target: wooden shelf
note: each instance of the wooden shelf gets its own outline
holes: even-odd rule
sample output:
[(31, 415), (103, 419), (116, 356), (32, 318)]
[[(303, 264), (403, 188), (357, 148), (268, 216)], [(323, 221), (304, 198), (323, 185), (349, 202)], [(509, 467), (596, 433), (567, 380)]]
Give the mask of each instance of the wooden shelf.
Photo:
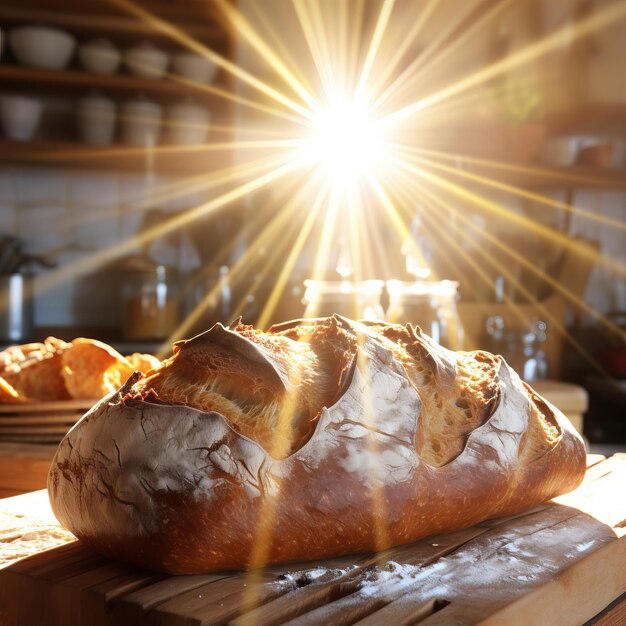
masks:
[(180, 97), (191, 96), (197, 99), (217, 98), (212, 92), (212, 86), (200, 84), (169, 74), (161, 79), (153, 79), (121, 74), (106, 75), (77, 70), (50, 70), (7, 64), (0, 64), (0, 84), (4, 87), (20, 86), (28, 89), (47, 90), (54, 87), (62, 87), (80, 93), (93, 89), (100, 89), (112, 93), (132, 95), (139, 93), (161, 96)]
[[(102, 0), (65, 0), (61, 3), (48, 0), (22, 0), (18, 6), (0, 6), (0, 21), (5, 25), (32, 23), (41, 23), (65, 29), (79, 36), (103, 36), (132, 41), (145, 37), (173, 42), (171, 36), (164, 32), (155, 24), (125, 12)], [(169, 22), (176, 21), (176, 28), (185, 34), (201, 40), (217, 41), (225, 37), (224, 28), (217, 23), (218, 18), (207, 2), (202, 7), (199, 2), (192, 0), (185, 0), (183, 12), (172, 3), (168, 3), (142, 0), (139, 4), (140, 8)]]
[(114, 145), (105, 147), (84, 145), (79, 143), (47, 142), (23, 142), (0, 139), (0, 162), (12, 165), (28, 165), (61, 168), (70, 167), (74, 169), (117, 171), (145, 171), (152, 170), (162, 172), (195, 175), (214, 170), (219, 167), (224, 167), (226, 160), (230, 158), (230, 150), (225, 155), (206, 146), (158, 146), (152, 152), (142, 148)]
[(489, 165), (472, 166), (469, 172), (509, 185), (526, 189), (571, 188), (586, 188), (610, 190), (626, 189), (626, 168), (617, 169), (590, 167), (566, 167), (515, 165), (511, 165), (514, 169), (493, 164)]
[[(433, 166), (424, 165), (425, 169), (431, 169), (433, 173), (444, 178), (453, 177), (455, 181), (461, 184), (489, 188), (488, 181), (529, 190), (575, 188), (586, 188), (608, 190), (617, 190), (626, 189), (626, 168), (604, 168), (583, 166), (561, 167), (531, 163), (500, 162), (459, 156), (460, 164), (453, 158), (430, 157)], [(483, 182), (480, 178), (488, 179)], [(443, 167), (438, 169), (437, 164)]]
[(551, 116), (546, 120), (550, 135), (580, 134), (595, 133), (617, 136), (626, 136), (626, 103), (589, 103), (575, 108), (570, 111), (564, 111)]
[[(230, 60), (233, 56), (232, 31), (224, 24), (214, 3), (203, 0), (186, 0), (183, 4), (167, 0), (144, 0), (126, 5), (106, 0), (8, 0), (0, 4), (0, 23), (5, 29), (17, 24), (44, 23), (64, 29), (76, 37), (79, 42), (97, 36), (111, 38), (121, 49), (145, 39), (157, 40), (159, 47), (173, 51), (184, 49), (185, 37), (208, 46)], [(232, 149), (217, 150), (206, 146), (159, 146), (152, 150), (121, 146), (94, 147), (71, 141), (74, 134), (73, 121), (66, 111), (57, 110), (43, 119), (39, 140), (22, 142), (0, 139), (0, 162), (11, 165), (71, 168), (78, 170), (130, 171), (157, 171), (167, 173), (197, 175), (227, 166), (232, 160)], [(2, 91), (66, 98), (70, 99), (95, 89), (115, 98), (126, 99), (142, 93), (163, 105), (188, 97), (200, 101), (210, 109), (212, 124), (220, 129), (211, 129), (208, 141), (217, 142), (224, 148), (232, 139), (234, 105), (218, 93), (233, 91), (233, 78), (224, 72), (218, 72), (216, 83), (202, 85), (170, 73), (162, 79), (150, 79), (127, 74), (101, 75), (77, 69), (51, 70), (27, 67), (12, 63), (9, 49), (8, 62), (0, 63), (0, 83)]]

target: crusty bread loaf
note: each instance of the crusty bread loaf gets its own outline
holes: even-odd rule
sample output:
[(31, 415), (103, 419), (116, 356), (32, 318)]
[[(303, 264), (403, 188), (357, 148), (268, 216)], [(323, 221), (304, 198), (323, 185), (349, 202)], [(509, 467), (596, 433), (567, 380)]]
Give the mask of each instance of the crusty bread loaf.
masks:
[(94, 339), (78, 338), (68, 343), (54, 337), (49, 337), (42, 343), (34, 343), (12, 346), (0, 352), (0, 404), (22, 404), (51, 401), (76, 400), (95, 400), (119, 388), (134, 371), (147, 372), (160, 364), (157, 359), (149, 355), (135, 353), (126, 358), (107, 344)]
[(70, 431), (58, 449), (50, 471), (48, 486), (52, 508), (62, 524), (92, 548), (109, 556), (159, 570), (182, 573), (241, 568), (381, 549), (434, 533), (465, 527), (490, 517), (515, 513), (577, 487), (585, 472), (585, 446), (565, 417), (523, 383), (501, 358), (484, 352), (454, 353), (440, 347), (417, 328), (380, 323), (360, 323), (338, 317), (292, 322), (261, 332), (242, 325), (227, 329), (219, 324), (196, 338), (175, 344), (174, 356), (146, 375), (134, 374), (121, 389), (102, 400)]

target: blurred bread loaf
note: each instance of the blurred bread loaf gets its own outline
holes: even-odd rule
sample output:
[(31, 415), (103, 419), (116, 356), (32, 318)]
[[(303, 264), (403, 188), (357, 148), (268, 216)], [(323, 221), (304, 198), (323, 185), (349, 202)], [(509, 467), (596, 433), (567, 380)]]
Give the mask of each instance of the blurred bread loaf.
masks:
[(69, 343), (50, 336), (44, 342), (12, 346), (0, 352), (0, 404), (11, 404), (71, 400), (95, 400), (120, 387), (134, 371), (146, 372), (160, 362), (150, 355), (134, 354), (128, 360), (107, 344), (94, 339), (78, 338)]

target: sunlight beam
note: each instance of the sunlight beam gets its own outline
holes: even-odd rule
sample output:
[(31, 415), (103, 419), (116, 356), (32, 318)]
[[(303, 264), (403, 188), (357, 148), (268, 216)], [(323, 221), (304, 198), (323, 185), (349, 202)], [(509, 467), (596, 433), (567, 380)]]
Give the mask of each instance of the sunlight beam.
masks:
[(385, 123), (391, 125), (409, 117), (480, 84), (484, 83), (505, 72), (516, 68), (539, 58), (545, 54), (564, 45), (570, 45), (572, 37), (578, 39), (623, 19), (626, 15), (626, 3), (617, 3), (612, 6), (588, 17), (577, 24), (573, 31), (569, 24), (541, 40), (522, 49), (432, 94), (402, 108), (386, 116)]
[[(497, 189), (505, 191), (526, 199), (555, 208), (567, 211), (595, 222), (601, 223), (622, 230), (626, 230), (626, 222), (586, 210), (579, 207), (552, 199), (520, 187), (500, 182), (494, 179), (454, 167), (448, 166), (424, 157), (419, 160), (419, 156), (415, 161), (430, 167)], [(549, 172), (544, 172), (541, 168), (514, 165), (502, 162), (463, 156), (465, 162), (507, 171), (526, 173), (538, 176), (544, 175), (549, 177)], [(414, 155), (425, 154), (453, 161), (458, 156), (432, 150), (428, 150), (404, 145), (396, 144), (404, 150)], [(578, 177), (574, 173), (567, 178), (574, 184), (582, 184), (595, 181), (592, 177)]]
[(412, 44), (414, 44), (424, 25), (437, 6), (440, 0), (428, 0), (427, 6), (423, 7), (418, 17), (413, 24), (410, 30), (403, 38), (400, 44), (395, 50), (393, 55), (387, 60), (381, 72), (377, 75), (375, 81), (368, 90), (376, 97), (388, 79)]
[[(293, 225), (293, 212), (304, 200), (313, 188), (315, 180), (310, 179), (303, 185), (294, 184), (295, 191), (289, 200), (276, 212), (272, 218), (264, 227), (244, 253), (235, 263), (229, 272), (229, 279), (232, 283), (236, 283), (242, 273), (253, 270), (256, 274), (251, 289), (256, 289), (266, 277), (267, 273), (280, 254), (282, 254), (287, 243), (287, 239), (284, 235), (286, 229)], [(220, 285), (215, 285), (204, 297), (173, 332), (164, 345), (165, 350), (175, 341), (186, 336), (190, 329), (197, 323), (208, 306), (219, 294)], [(271, 247), (272, 251), (262, 268), (252, 266), (257, 249), (266, 246)], [(232, 317), (236, 318), (241, 314), (244, 304), (243, 300), (233, 307)], [(278, 243), (273, 245), (277, 239)]]
[[(610, 331), (622, 339), (626, 337), (626, 333), (579, 297), (574, 294), (565, 286), (529, 261), (522, 255), (509, 248), (490, 233), (472, 222), (458, 210), (453, 207), (426, 190), (423, 185), (419, 185), (421, 193), (429, 196), (431, 200), (450, 211), (454, 212), (458, 218), (468, 227), (479, 232), (490, 243), (547, 283), (566, 298), (573, 304), (590, 315)], [(512, 284), (529, 298), (531, 302), (545, 308), (543, 304), (529, 292), (527, 288), (507, 271), (507, 278), (512, 281)], [(587, 249), (576, 245), (573, 249), (575, 254), (584, 252), (591, 255)], [(399, 168), (415, 173), (414, 169), (399, 164)], [(476, 252), (482, 256), (485, 252), (477, 247)], [(501, 210), (497, 214), (507, 213)], [(563, 333), (568, 332), (563, 326)], [(526, 218), (527, 222), (535, 223)], [(459, 228), (453, 223), (452, 227)], [(506, 271), (501, 267), (502, 272)], [(480, 206), (484, 206), (481, 202)]]
[(179, 28), (144, 9), (132, 0), (108, 0), (112, 3), (132, 14), (174, 40), (211, 61), (237, 78), (305, 118), (310, 117), (310, 111), (303, 107), (275, 89), (209, 48), (190, 37)]
[(386, 30), (396, 0), (384, 0), (376, 24), (367, 52), (366, 57), (360, 75), (355, 91), (355, 101), (361, 98), (367, 82), (369, 79), (372, 68)]
[[(396, 164), (421, 178), (429, 181), (439, 187), (445, 189), (454, 195), (507, 220), (531, 231), (543, 237), (549, 241), (557, 242), (567, 248), (575, 250), (582, 256), (595, 262), (597, 256), (586, 247), (582, 247), (565, 235), (547, 227), (529, 218), (504, 209), (498, 204), (484, 197), (431, 172), (427, 171), (424, 167), (420, 168), (413, 166), (401, 159), (396, 159)], [(610, 268), (620, 274), (626, 275), (626, 266), (613, 259), (602, 257)]]
[(136, 235), (128, 238), (115, 245), (97, 252), (81, 260), (79, 265), (67, 265), (48, 273), (42, 281), (42, 289), (47, 289), (77, 276), (85, 274), (101, 267), (138, 247), (144, 246), (151, 241), (195, 220), (219, 209), (242, 197), (283, 177), (299, 168), (301, 164), (295, 160), (272, 170), (213, 199), (194, 208), (177, 215), (163, 223)]
[[(436, 37), (421, 54), (416, 57), (386, 89), (376, 103), (375, 108), (379, 108), (393, 97), (415, 83), (428, 72), (432, 72), (434, 68), (460, 48), (460, 46), (504, 10), (513, 0), (483, 0), (482, 4), (468, 15), (463, 16), (461, 20)], [(469, 21), (470, 26), (463, 31), (463, 26)], [(439, 51), (439, 53), (428, 63), (428, 59)], [(472, 17), (479, 12), (479, 17), (473, 21)], [(455, 32), (461, 30), (459, 37), (454, 37)], [(481, 16), (480, 12), (487, 8)], [(494, 5), (491, 9), (488, 5)]]
[(258, 328), (265, 329), (269, 322), (284, 291), (285, 287), (299, 256), (303, 249), (319, 214), (322, 204), (325, 200), (330, 186), (327, 182), (320, 190), (315, 200), (310, 208), (304, 222), (288, 256), (285, 260), (280, 272), (276, 278), (274, 285), (259, 316), (256, 326)]
[(319, 104), (315, 99), (292, 73), (281, 59), (277, 56), (269, 45), (265, 42), (236, 8), (224, 0), (217, 0), (217, 5), (222, 12), (232, 25), (265, 60), (275, 71), (306, 103), (311, 110), (319, 110)]

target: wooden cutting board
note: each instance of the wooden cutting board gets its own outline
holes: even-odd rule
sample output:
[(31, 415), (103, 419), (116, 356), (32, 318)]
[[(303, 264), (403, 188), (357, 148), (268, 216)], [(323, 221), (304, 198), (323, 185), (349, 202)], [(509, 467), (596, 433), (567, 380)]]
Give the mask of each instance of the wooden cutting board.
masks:
[[(18, 561), (0, 571), (0, 624), (95, 625), (256, 625), (404, 625), (479, 624), (487, 626), (506, 624), (575, 625), (594, 617), (626, 591), (626, 454), (607, 459), (591, 458), (584, 484), (574, 492), (516, 516), (488, 521), (463, 531), (431, 537), (378, 554), (271, 568), (264, 571), (186, 576), (165, 576), (101, 558), (75, 541)], [(8, 520), (22, 509), (22, 539), (33, 533), (33, 524), (55, 530), (45, 491), (0, 501), (0, 510)], [(626, 624), (626, 595), (593, 624)], [(36, 513), (23, 511), (29, 502)]]
[(67, 432), (93, 404), (95, 401), (75, 400), (30, 403), (19, 405), (0, 405), (0, 442), (45, 443), (59, 443)]

